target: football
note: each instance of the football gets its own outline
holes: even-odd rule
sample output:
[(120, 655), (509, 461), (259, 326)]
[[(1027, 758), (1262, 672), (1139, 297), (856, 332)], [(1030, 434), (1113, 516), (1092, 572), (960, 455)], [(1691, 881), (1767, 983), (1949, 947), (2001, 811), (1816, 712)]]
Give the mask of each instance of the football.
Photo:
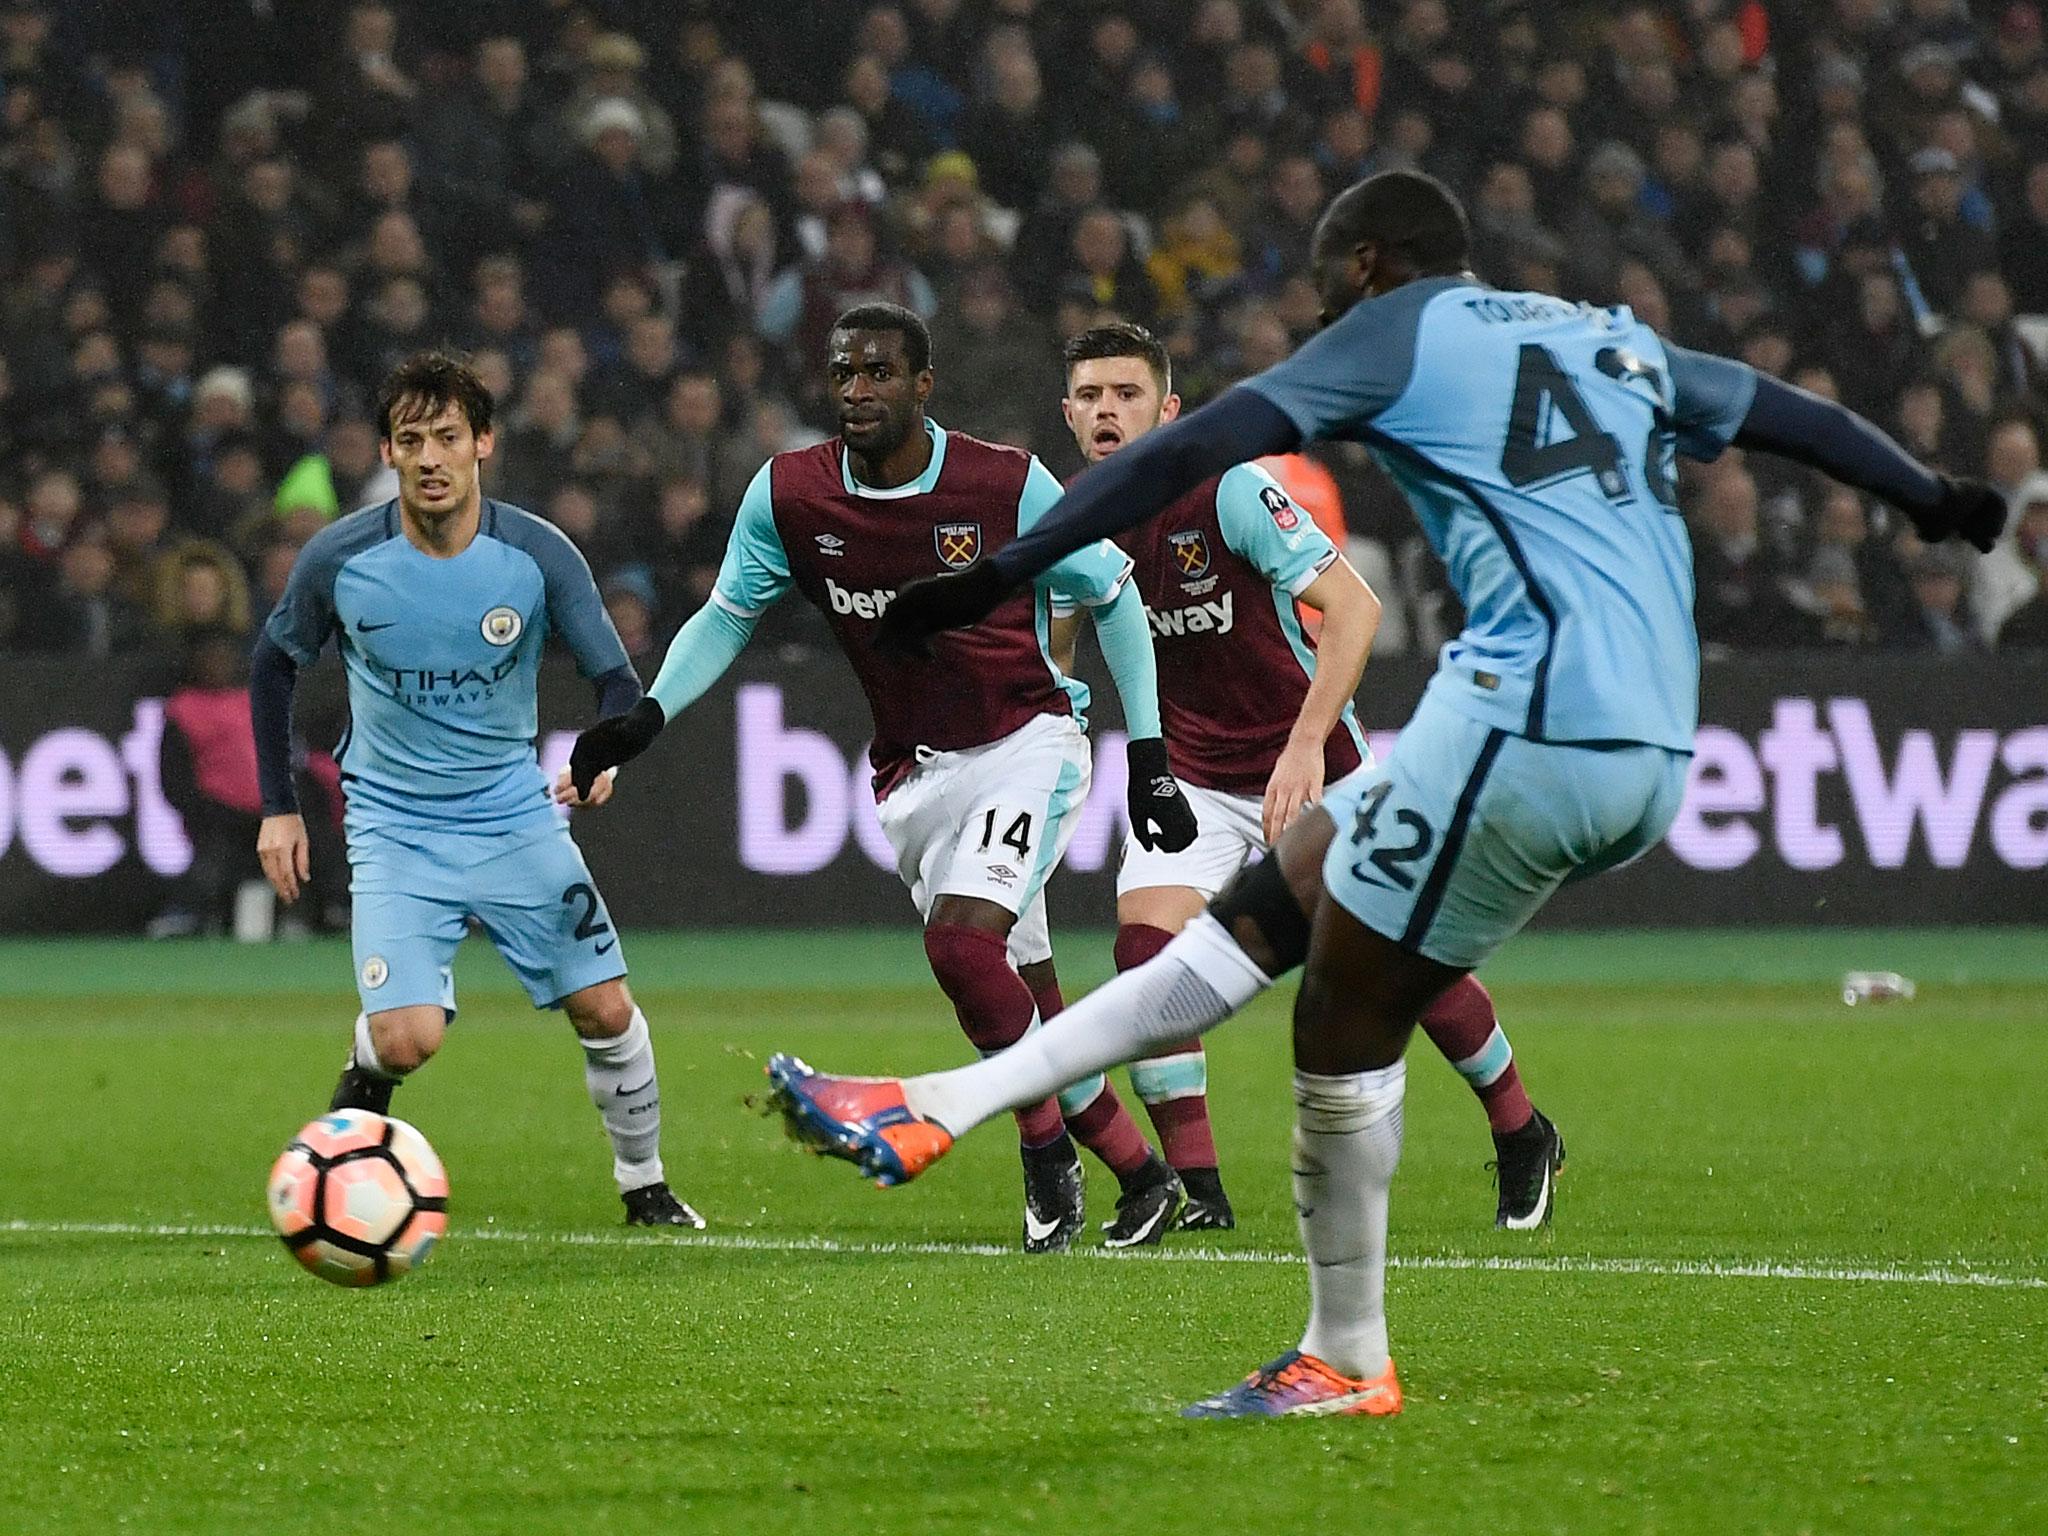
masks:
[(325, 1114), (302, 1128), (273, 1164), (268, 1185), (268, 1212), (283, 1243), (310, 1272), (340, 1286), (363, 1287), (397, 1279), (424, 1263), (445, 1231), (448, 1181), (440, 1160), (424, 1136), (411, 1124), (363, 1110), (349, 1109)]

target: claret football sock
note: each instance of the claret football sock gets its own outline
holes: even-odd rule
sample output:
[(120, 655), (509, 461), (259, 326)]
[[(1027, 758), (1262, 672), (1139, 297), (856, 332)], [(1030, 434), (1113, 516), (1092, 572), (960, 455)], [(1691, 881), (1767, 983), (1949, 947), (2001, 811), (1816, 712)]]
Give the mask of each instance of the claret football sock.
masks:
[[(1208, 1111), (1206, 1061), (1199, 1039), (1190, 1038), (1173, 1042), (1130, 1064), (1131, 1085), (1144, 1105), (1167, 1161), (1178, 1171), (1215, 1170), (1218, 1160)], [(1142, 965), (1163, 951), (1174, 937), (1163, 928), (1130, 922), (1119, 927), (1114, 946), (1115, 965), (1120, 973)]]
[(1297, 1115), (1292, 1162), (1294, 1196), (1301, 1235), (1310, 1263), (1311, 1317), (1299, 1348), (1345, 1374), (1366, 1379), (1380, 1375), (1388, 1365), (1388, 1345), (1384, 1306), (1384, 1278), (1388, 1193), (1402, 1145), (1405, 1062), (1397, 1061), (1384, 1069), (1334, 1076), (1295, 1072)]
[[(933, 923), (925, 929), (925, 948), (934, 976), (953, 1005), (964, 1033), (982, 1056), (991, 1057), (1025, 1037), (1036, 1024), (1039, 1011), (1030, 989), (1009, 962), (1007, 940), (1000, 934), (955, 923)], [(1059, 1084), (1015, 1109), (1022, 1145), (1033, 1148), (1050, 1145), (1067, 1129), (1056, 1096)]]
[(1499, 1024), (1490, 994), (1475, 976), (1467, 975), (1443, 993), (1420, 1018), (1420, 1027), (1480, 1099), (1494, 1134), (1510, 1134), (1532, 1125), (1534, 1109), (1523, 1087), (1509, 1041)]
[(615, 1178), (622, 1193), (664, 1181), (660, 1151), (660, 1098), (651, 1036), (645, 1016), (636, 1005), (628, 1029), (618, 1037), (581, 1039), (586, 1061), (586, 1085), (613, 1147)]
[(1111, 980), (999, 1055), (966, 1067), (905, 1080), (907, 1106), (958, 1136), (1004, 1109), (1039, 1099), (1167, 1043), (1203, 1033), (1245, 1005), (1272, 983), (1221, 925), (1205, 914), (1190, 924), (1156, 959)]

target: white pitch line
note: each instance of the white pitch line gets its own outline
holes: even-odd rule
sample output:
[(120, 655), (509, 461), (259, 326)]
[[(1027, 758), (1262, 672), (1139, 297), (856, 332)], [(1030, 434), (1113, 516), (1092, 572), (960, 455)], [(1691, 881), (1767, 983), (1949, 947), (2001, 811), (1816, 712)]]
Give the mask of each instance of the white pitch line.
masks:
[[(1393, 1255), (1389, 1267), (1405, 1270), (1714, 1279), (1761, 1279), (1837, 1283), (1876, 1283), (2011, 1290), (2048, 1290), (2048, 1277), (1940, 1267), (1911, 1268), (1885, 1264), (1806, 1264), (1647, 1259), (1486, 1255)], [(725, 1251), (853, 1256), (1015, 1257), (1019, 1250), (1005, 1245), (941, 1242), (852, 1242), (826, 1238), (774, 1238), (732, 1234), (537, 1233), (485, 1225), (452, 1230), (451, 1239), (551, 1246), (621, 1248), (651, 1247), (706, 1248)], [(0, 1221), (0, 1233), (173, 1238), (269, 1238), (275, 1235), (268, 1227), (238, 1224), (155, 1224), (112, 1222), (45, 1222), (16, 1219)], [(1265, 1250), (1173, 1246), (1140, 1252), (1085, 1248), (1072, 1250), (1072, 1256), (1121, 1262), (1300, 1265), (1302, 1255)]]

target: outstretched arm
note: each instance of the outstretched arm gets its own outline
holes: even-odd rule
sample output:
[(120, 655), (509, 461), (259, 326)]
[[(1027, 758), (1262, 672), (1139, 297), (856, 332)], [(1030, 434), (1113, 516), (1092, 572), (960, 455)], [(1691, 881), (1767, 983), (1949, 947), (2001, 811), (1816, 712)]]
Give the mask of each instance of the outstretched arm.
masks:
[(568, 793), (557, 798), (588, 797), (601, 774), (630, 760), (648, 747), (665, 725), (721, 677), (749, 640), (761, 613), (786, 591), (792, 577), (774, 522), (771, 493), (772, 460), (757, 473), (742, 500), (721, 570), (709, 602), (679, 629), (647, 694), (623, 713), (609, 715), (580, 735), (571, 753)]
[(1952, 479), (1921, 464), (1877, 426), (1848, 408), (1731, 360), (1667, 344), (1681, 451), (1698, 458), (1711, 458), (1729, 443), (1791, 459), (1889, 503), (1907, 515), (1922, 538), (1932, 543), (1956, 535), (1987, 552), (1995, 543), (2007, 515), (2003, 497), (1982, 482)]

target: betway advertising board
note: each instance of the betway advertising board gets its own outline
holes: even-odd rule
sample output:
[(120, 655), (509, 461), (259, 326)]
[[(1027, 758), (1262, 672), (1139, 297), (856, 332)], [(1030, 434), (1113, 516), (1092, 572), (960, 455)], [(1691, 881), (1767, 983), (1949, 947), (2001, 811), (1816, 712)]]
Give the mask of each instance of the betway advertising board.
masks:
[[(1665, 843), (1631, 868), (1568, 888), (1540, 921), (1561, 925), (2041, 923), (2048, 909), (2048, 666), (2009, 661), (1954, 664), (1889, 656), (1783, 657), (1710, 665), (1687, 800)], [(875, 818), (865, 757), (867, 711), (836, 657), (741, 667), (626, 770), (612, 806), (576, 817), (576, 828), (617, 918), (638, 925), (831, 925), (909, 922), (910, 906)], [(0, 930), (14, 933), (138, 929), (190, 861), (190, 846), (159, 782), (162, 705), (141, 670), (11, 660), (0, 664)], [(1051, 896), (1055, 924), (1099, 926), (1113, 922), (1114, 870), (1124, 831), (1124, 762), (1111, 690), (1099, 686), (1094, 784)], [(1428, 676), (1424, 664), (1383, 662), (1370, 667), (1359, 714), (1383, 756)], [(589, 689), (563, 667), (544, 679), (542, 759), (559, 764), (590, 708)]]

